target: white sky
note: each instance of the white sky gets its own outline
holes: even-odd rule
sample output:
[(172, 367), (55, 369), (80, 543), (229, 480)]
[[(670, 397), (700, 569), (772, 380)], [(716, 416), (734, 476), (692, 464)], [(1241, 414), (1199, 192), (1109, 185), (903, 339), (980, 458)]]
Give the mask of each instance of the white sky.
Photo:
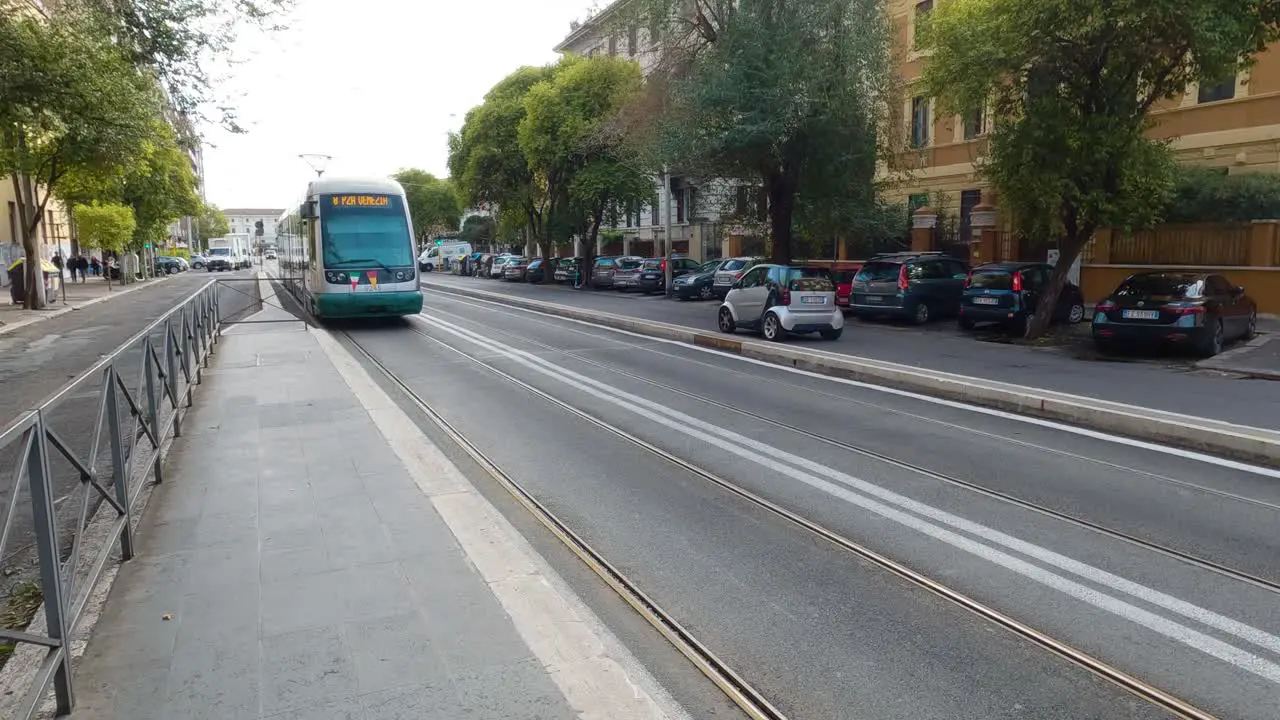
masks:
[(591, 0), (299, 0), (286, 31), (265, 36), (255, 31), (243, 37), (231, 78), (221, 85), (249, 133), (235, 136), (215, 127), (205, 130), (206, 199), (221, 207), (287, 208), (299, 198), (313, 173), (298, 154), (319, 153), (334, 156), (325, 174), (386, 176), (404, 167), (418, 167), (443, 177), (447, 175), (447, 131), (459, 129), (466, 114), (494, 84), (518, 67), (555, 61), (553, 47), (569, 33), (570, 20), (584, 17)]

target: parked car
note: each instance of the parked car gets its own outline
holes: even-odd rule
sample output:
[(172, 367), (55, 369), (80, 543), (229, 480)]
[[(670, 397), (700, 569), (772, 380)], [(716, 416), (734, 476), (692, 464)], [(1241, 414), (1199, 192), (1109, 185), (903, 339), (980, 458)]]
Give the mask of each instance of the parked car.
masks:
[(541, 283), (547, 281), (549, 274), (548, 269), (554, 267), (558, 260), (556, 257), (546, 261), (542, 258), (534, 258), (528, 262), (525, 274), (525, 281), (532, 283)]
[(832, 274), (832, 279), (836, 289), (836, 304), (843, 309), (847, 308), (851, 305), (852, 287), (853, 279), (857, 273), (861, 269), (861, 265), (837, 265)]
[(517, 259), (513, 256), (509, 255), (499, 255), (493, 259), (489, 275), (490, 278), (498, 278), (500, 279), (504, 277), (505, 265), (512, 260)]
[(758, 329), (768, 341), (782, 341), (788, 333), (819, 333), (826, 340), (836, 340), (841, 336), (844, 320), (842, 311), (836, 307), (834, 286), (827, 268), (763, 264), (754, 266), (741, 278), (734, 283), (718, 311), (718, 327), (721, 332), (732, 333), (739, 328)]
[(736, 257), (727, 259), (717, 271), (713, 283), (713, 295), (721, 300), (725, 297), (734, 283), (745, 275), (748, 270), (764, 260), (760, 257)]
[(596, 257), (593, 263), (589, 280), (591, 287), (599, 289), (613, 287), (614, 272), (618, 258), (614, 257)]
[(852, 282), (850, 308), (856, 317), (886, 316), (910, 320), (917, 324), (923, 324), (938, 316), (959, 314), (960, 301), (968, 271), (967, 264), (938, 252), (905, 252), (876, 256), (864, 264), (854, 277)]
[(204, 268), (207, 262), (205, 256), (202, 254), (193, 254), (189, 262), (191, 268), (199, 270)]
[[(665, 290), (665, 276), (668, 260), (661, 258), (651, 258), (644, 261), (639, 273), (638, 282), (639, 289), (646, 294), (654, 292), (661, 292)], [(683, 257), (675, 257), (670, 259), (672, 280), (674, 286), (675, 279), (698, 270), (701, 266), (696, 261)]]
[(637, 256), (623, 256), (615, 259), (612, 288), (625, 292), (639, 287), (639, 278), (644, 259)]
[(1204, 357), (1219, 354), (1226, 342), (1238, 338), (1251, 338), (1257, 331), (1257, 304), (1245, 292), (1243, 287), (1233, 285), (1221, 274), (1187, 271), (1155, 271), (1134, 274), (1125, 279), (1115, 291), (1096, 305), (1091, 328), (1094, 340), (1102, 349), (1124, 344), (1133, 345), (1168, 344), (1189, 346)]
[[(959, 325), (964, 329), (971, 329), (978, 323), (997, 323), (1006, 326), (1012, 334), (1023, 335), (1032, 316), (1041, 310), (1039, 300), (1048, 282), (1053, 266), (1043, 263), (1015, 262), (996, 262), (981, 265), (971, 270), (965, 282), (960, 307)], [(1083, 296), (1078, 286), (1068, 281), (1059, 296), (1052, 320), (1056, 322), (1079, 323), (1084, 319), (1085, 311)]]
[(155, 261), (156, 274), (174, 274), (182, 272), (190, 268), (188, 263), (184, 258), (173, 256), (156, 256)]
[(682, 300), (695, 299), (707, 300), (712, 298), (713, 292), (712, 288), (717, 270), (727, 261), (721, 260), (713, 260), (705, 263), (695, 271), (673, 279), (673, 295)]
[(555, 282), (560, 283), (568, 281), (572, 281), (576, 273), (580, 272), (582, 265), (586, 259), (582, 257), (573, 257), (571, 258), (560, 258), (555, 268), (553, 275)]
[(522, 257), (510, 257), (503, 266), (502, 279), (509, 281), (524, 281), (530, 259)]

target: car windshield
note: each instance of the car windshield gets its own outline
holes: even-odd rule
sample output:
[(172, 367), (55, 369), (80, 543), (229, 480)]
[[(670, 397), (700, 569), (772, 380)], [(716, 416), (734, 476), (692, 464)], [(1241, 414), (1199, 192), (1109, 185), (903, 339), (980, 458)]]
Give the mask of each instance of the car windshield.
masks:
[(618, 267), (625, 270), (633, 270), (638, 268), (642, 265), (642, 260), (631, 258), (619, 260), (617, 263)]
[(969, 281), (969, 287), (978, 289), (995, 290), (1010, 290), (1012, 286), (1012, 275), (1008, 270), (1000, 269), (979, 270), (972, 271)]
[(644, 261), (643, 267), (647, 270), (656, 270), (661, 268), (661, 260), (653, 259)]
[(831, 291), (833, 287), (829, 271), (824, 268), (789, 268), (788, 273), (788, 289), (795, 291), (801, 291), (820, 292)]
[(739, 259), (731, 259), (733, 260), (726, 261), (720, 269), (723, 271), (734, 271), (739, 270), (745, 267), (747, 263), (745, 260)]
[(1154, 274), (1132, 276), (1121, 285), (1114, 295), (1119, 298), (1147, 298), (1158, 299), (1162, 298), (1177, 299), (1201, 296), (1201, 280), (1199, 276), (1190, 274)]
[(601, 258), (596, 261), (597, 266), (602, 267), (610, 267), (614, 265), (614, 260), (611, 258)]
[(211, 256), (229, 256), (231, 252), (229, 248), (212, 248), (207, 252)]
[(869, 262), (855, 275), (855, 280), (863, 282), (885, 281), (889, 281), (897, 279), (901, 265), (897, 263), (885, 262)]
[(413, 241), (409, 229), (402, 199), (394, 195), (326, 195), (321, 198), (321, 228), (324, 268), (351, 267), (373, 263), (386, 267), (413, 265)]
[(697, 272), (702, 273), (713, 272), (719, 267), (722, 261), (716, 260), (707, 262), (701, 265)]

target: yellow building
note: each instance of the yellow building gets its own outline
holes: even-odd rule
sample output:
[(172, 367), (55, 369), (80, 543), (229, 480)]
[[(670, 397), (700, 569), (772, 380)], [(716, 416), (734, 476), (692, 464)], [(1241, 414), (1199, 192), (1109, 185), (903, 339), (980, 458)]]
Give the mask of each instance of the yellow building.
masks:
[[(1274, 45), (1262, 54), (1253, 68), (1228, 81), (1209, 87), (1191, 86), (1181, 99), (1160, 104), (1154, 111), (1152, 136), (1170, 140), (1178, 161), (1222, 168), (1231, 173), (1256, 172), (1280, 172), (1280, 52)], [(890, 0), (890, 11), (896, 25), (897, 43), (904, 57), (900, 72), (907, 88), (903, 101), (904, 134), (914, 149), (907, 154), (909, 176), (893, 193), (914, 208), (943, 199), (942, 211), (955, 219), (957, 241), (977, 241), (978, 231), (972, 222), (972, 209), (982, 202), (985, 185), (974, 173), (974, 161), (981, 156), (988, 117), (939, 116), (929, 98), (912, 93), (912, 82), (920, 76), (928, 55), (912, 50), (917, 19), (932, 10), (935, 0)], [(1264, 258), (1267, 262), (1219, 268), (1256, 294), (1265, 311), (1280, 312), (1280, 273), (1277, 243), (1275, 227), (1255, 229), (1253, 259)], [(1126, 274), (1144, 266), (1113, 264), (1110, 258), (1092, 248), (1086, 254), (1082, 284), (1087, 296), (1101, 295)], [(987, 198), (998, 205), (998, 198)]]

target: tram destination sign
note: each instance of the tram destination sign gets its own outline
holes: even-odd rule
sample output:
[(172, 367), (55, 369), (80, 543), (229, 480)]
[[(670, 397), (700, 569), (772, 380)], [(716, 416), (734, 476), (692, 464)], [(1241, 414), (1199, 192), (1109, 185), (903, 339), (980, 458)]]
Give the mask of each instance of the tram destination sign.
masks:
[(351, 194), (331, 195), (331, 205), (335, 207), (387, 207), (391, 206), (391, 197), (387, 195)]

